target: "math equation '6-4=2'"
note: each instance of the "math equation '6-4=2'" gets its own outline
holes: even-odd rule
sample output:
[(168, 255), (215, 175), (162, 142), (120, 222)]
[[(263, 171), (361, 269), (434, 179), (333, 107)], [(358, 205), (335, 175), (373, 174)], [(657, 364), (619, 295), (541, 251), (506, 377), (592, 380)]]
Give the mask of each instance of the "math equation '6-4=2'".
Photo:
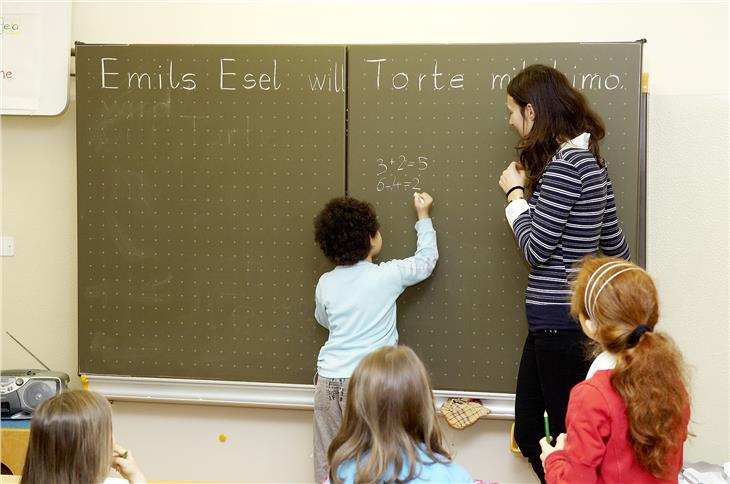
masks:
[(432, 160), (425, 156), (418, 156), (410, 158), (405, 155), (397, 155), (399, 156), (388, 158), (377, 158), (377, 162), (378, 170), (377, 175), (378, 179), (376, 189), (378, 192), (386, 190), (411, 190), (418, 191), (422, 190), (421, 181)]

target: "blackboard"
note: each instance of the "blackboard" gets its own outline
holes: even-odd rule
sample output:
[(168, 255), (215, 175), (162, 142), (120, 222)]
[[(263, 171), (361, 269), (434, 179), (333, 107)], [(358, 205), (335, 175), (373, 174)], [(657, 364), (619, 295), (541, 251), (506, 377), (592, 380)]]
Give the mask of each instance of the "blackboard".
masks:
[(375, 201), (381, 219), (385, 258), (404, 257), (413, 252), (412, 209), (400, 201), (416, 185), (429, 191), (435, 198), (434, 218), (439, 240), (440, 261), (432, 278), (406, 292), (399, 301), (399, 331), (402, 342), (412, 346), (425, 361), (437, 388), (513, 392), (527, 325), (524, 313), (524, 291), (529, 271), (504, 216), (504, 195), (497, 183), (502, 170), (517, 157), (514, 147), (518, 140), (508, 127), (505, 103), (507, 82), (526, 64), (540, 63), (556, 66), (586, 95), (607, 124), (608, 135), (602, 147), (617, 194), (620, 218), (634, 255), (638, 249), (638, 143), (641, 43), (618, 44), (581, 44), (354, 46), (348, 49), (349, 87), (348, 187), (353, 196)]
[(405, 292), (398, 305), (400, 342), (413, 346), (429, 368), (436, 389), (512, 393), (526, 325), (523, 302), (527, 271), (504, 217), (504, 198), (496, 183), (504, 166), (515, 157), (516, 136), (507, 129), (505, 102), (507, 81), (525, 65), (538, 62), (557, 66), (586, 95), (607, 124), (608, 134), (602, 147), (616, 191), (620, 218), (634, 255), (643, 251), (638, 242), (641, 225), (639, 147), (641, 42), (603, 44), (421, 45), (371, 46), (81, 45), (77, 47), (79, 270), (79, 369), (86, 373), (310, 384), (326, 333), (313, 319), (313, 292), (318, 276), (331, 267), (313, 245), (312, 219), (327, 199), (345, 193), (375, 203), (385, 243), (381, 260), (410, 255), (415, 247), (414, 216), (410, 202), (413, 189), (425, 189), (437, 199), (433, 212), (441, 258), (432, 278)]
[(78, 223), (79, 257), (79, 370), (87, 373), (291, 382), (311, 381), (317, 351), (327, 333), (312, 323), (314, 280), (329, 267), (312, 242), (312, 214), (331, 198), (345, 193), (345, 99), (341, 89), (316, 91), (309, 88), (309, 73), (323, 74), (344, 64), (345, 47), (145, 46), (77, 46)]

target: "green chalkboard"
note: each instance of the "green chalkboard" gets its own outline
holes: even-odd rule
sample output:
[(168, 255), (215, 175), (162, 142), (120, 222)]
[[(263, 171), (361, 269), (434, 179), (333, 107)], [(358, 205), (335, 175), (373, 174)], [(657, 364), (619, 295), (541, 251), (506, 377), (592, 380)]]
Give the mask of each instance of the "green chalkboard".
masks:
[(406, 292), (397, 303), (400, 341), (413, 346), (425, 362), (437, 389), (513, 393), (525, 327), (523, 296), (528, 271), (504, 217), (504, 196), (496, 183), (503, 168), (516, 157), (516, 136), (507, 128), (505, 84), (525, 65), (539, 62), (557, 66), (585, 94), (607, 124), (608, 134), (602, 147), (616, 191), (620, 219), (634, 254), (643, 254), (639, 132), (640, 112), (641, 42), (603, 44), (388, 45), (330, 46), (164, 45), (81, 45), (77, 47), (79, 275), (79, 366), (85, 373), (310, 384), (316, 365), (316, 355), (327, 334), (313, 319), (313, 292), (318, 276), (331, 268), (313, 243), (312, 219), (328, 198), (346, 194), (375, 203), (385, 243), (380, 260), (410, 255), (416, 246), (411, 191), (423, 189), (435, 196), (434, 217), (441, 258), (432, 278)]
[(402, 258), (415, 250), (414, 217), (408, 196), (416, 187), (432, 194), (435, 200), (433, 214), (441, 257), (433, 277), (408, 291), (398, 300), (400, 341), (413, 347), (427, 364), (436, 388), (510, 393), (514, 391), (519, 359), (527, 329), (524, 311), (524, 292), (529, 271), (504, 216), (504, 194), (498, 185), (499, 176), (508, 163), (517, 159), (517, 137), (508, 127), (505, 103), (507, 82), (526, 64), (541, 63), (556, 66), (585, 94), (606, 122), (608, 133), (602, 147), (616, 191), (620, 219), (634, 254), (639, 253), (639, 122), (641, 59), (641, 43), (617, 44), (571, 44), (352, 46), (348, 49), (349, 87), (348, 187), (351, 195), (373, 201), (381, 218), (384, 247), (381, 258)]
[(312, 241), (312, 215), (330, 198), (345, 193), (345, 98), (342, 87), (345, 47), (156, 45), (108, 46), (81, 45), (76, 48), (77, 84), (79, 302), (79, 367), (85, 373), (287, 382), (310, 382), (316, 365), (315, 354), (327, 336), (313, 321), (313, 291), (319, 274), (330, 268)]

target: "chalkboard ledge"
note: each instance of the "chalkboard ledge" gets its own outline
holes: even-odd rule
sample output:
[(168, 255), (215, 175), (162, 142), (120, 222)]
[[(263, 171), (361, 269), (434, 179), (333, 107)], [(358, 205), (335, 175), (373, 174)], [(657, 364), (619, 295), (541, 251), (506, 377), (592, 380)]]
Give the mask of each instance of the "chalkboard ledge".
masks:
[[(314, 398), (314, 385), (224, 381), (116, 376), (87, 374), (88, 388), (103, 395), (112, 401), (132, 401), (156, 403), (171, 403), (296, 409), (312, 410)], [(450, 390), (434, 390), (435, 406), (439, 408), (449, 398), (459, 397), (480, 399), (492, 412), (485, 418), (494, 419), (514, 419), (514, 394), (485, 393), (481, 392), (462, 392)]]

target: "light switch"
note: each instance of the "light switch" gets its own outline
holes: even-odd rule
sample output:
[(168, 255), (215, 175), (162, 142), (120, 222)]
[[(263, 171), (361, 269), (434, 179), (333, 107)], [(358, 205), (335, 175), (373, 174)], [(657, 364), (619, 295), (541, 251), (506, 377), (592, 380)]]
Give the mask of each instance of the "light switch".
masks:
[(10, 236), (0, 236), (0, 256), (14, 256), (14, 237)]

